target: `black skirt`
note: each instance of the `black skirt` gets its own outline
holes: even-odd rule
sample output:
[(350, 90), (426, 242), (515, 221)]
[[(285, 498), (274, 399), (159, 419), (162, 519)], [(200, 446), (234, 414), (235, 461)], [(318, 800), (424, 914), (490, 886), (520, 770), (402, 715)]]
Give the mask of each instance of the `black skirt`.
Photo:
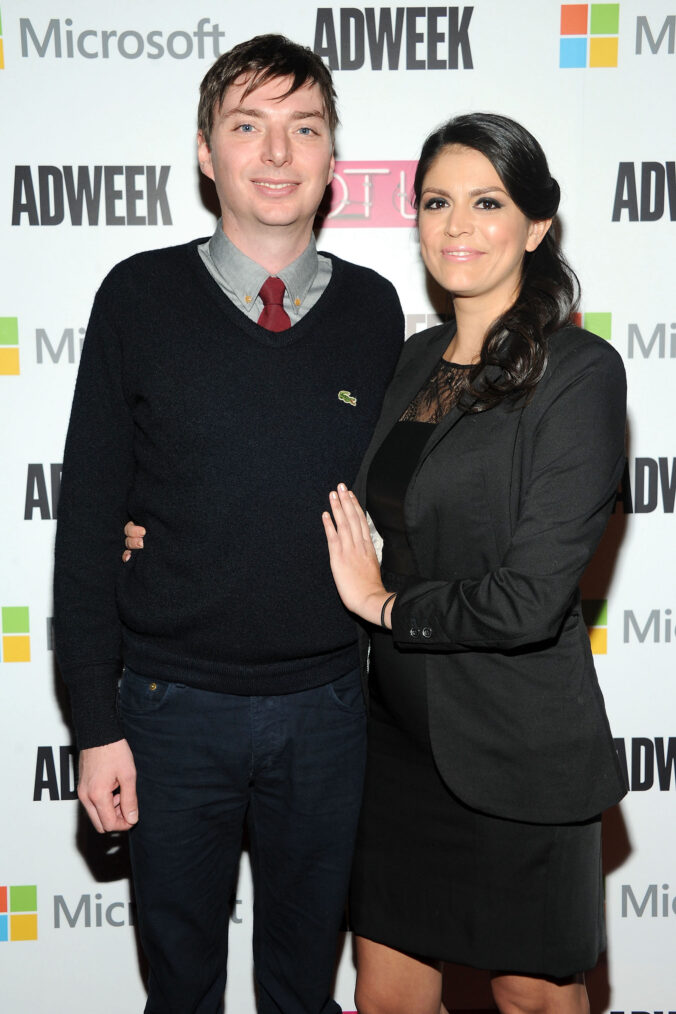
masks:
[(372, 649), (372, 698), (369, 724), (367, 775), (353, 871), (350, 907), (351, 927), (357, 934), (414, 955), (505, 972), (562, 977), (593, 967), (605, 945), (601, 867), (600, 817), (579, 824), (539, 825), (488, 816), (467, 806), (444, 783), (436, 767), (429, 743), (424, 655), (395, 648), (390, 635), (375, 632)]

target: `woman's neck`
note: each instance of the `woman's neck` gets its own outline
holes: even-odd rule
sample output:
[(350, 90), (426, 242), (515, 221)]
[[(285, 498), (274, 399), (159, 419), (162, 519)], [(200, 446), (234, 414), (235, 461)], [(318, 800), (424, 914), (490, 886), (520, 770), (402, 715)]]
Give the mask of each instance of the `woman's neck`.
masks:
[(485, 301), (478, 297), (455, 297), (453, 302), (456, 325), (456, 332), (446, 352), (444, 357), (458, 364), (472, 364), (479, 360), (485, 337), (492, 325), (507, 308), (507, 306), (496, 306), (494, 301)]

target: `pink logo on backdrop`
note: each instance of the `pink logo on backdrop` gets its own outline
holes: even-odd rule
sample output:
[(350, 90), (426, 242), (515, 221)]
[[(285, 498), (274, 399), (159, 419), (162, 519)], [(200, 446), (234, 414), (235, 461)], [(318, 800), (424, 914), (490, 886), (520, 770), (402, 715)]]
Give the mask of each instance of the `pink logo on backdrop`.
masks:
[(410, 202), (416, 165), (415, 161), (365, 161), (340, 161), (336, 163), (334, 179), (329, 190), (329, 209), (323, 221), (323, 227), (368, 228), (390, 228), (413, 227), (415, 223), (415, 212)]

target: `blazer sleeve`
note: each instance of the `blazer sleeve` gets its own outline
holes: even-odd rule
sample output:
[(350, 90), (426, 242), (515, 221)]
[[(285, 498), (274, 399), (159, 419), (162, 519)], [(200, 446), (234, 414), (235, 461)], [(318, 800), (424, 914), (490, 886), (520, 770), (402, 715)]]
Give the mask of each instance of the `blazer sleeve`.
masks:
[(613, 506), (625, 459), (626, 382), (622, 358), (601, 339), (583, 344), (572, 342), (555, 365), (551, 362), (530, 404), (523, 411), (525, 474), (509, 546), (500, 566), (479, 579), (450, 581), (409, 579), (395, 601), (392, 616), (393, 637), (398, 644), (450, 651), (513, 649), (555, 638), (567, 613), (580, 578), (600, 540)]

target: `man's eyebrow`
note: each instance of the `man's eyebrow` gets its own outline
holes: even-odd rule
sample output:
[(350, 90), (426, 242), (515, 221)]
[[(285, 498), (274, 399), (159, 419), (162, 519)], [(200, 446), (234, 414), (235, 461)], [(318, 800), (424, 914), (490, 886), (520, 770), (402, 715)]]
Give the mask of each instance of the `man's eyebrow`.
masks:
[[(221, 112), (224, 119), (236, 115), (241, 115), (253, 118), (264, 119), (268, 116), (267, 112), (260, 109), (245, 107), (241, 105)], [(325, 111), (318, 109), (303, 111), (304, 110), (295, 111), (291, 114), (291, 118), (295, 120), (318, 118), (319, 119), (326, 119)]]

